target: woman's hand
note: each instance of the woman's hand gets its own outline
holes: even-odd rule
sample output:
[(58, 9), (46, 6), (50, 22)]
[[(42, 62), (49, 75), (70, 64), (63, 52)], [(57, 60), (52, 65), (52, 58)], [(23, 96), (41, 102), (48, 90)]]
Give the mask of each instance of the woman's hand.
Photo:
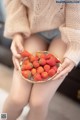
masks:
[(24, 41), (22, 35), (18, 34), (16, 34), (13, 39), (11, 46), (11, 49), (13, 56), (12, 58), (14, 66), (18, 71), (20, 68), (19, 61), (21, 57), (20, 53), (24, 50), (23, 43)]
[(58, 75), (54, 78), (54, 80), (58, 79), (65, 78), (72, 69), (74, 68), (75, 64), (73, 61), (67, 58), (65, 58), (63, 62), (58, 69), (58, 72), (57, 70)]

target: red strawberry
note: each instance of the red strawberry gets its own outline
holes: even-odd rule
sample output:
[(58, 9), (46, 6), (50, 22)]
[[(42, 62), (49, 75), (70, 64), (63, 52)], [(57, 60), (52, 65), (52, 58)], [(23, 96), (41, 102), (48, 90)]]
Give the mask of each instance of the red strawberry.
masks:
[(41, 56), (41, 52), (37, 52), (36, 55), (36, 57), (40, 58)]
[(48, 78), (48, 73), (46, 72), (42, 72), (44, 73), (41, 73), (42, 78), (44, 79)]
[(53, 55), (49, 53), (50, 54), (46, 54), (46, 59), (50, 59)]
[(50, 69), (48, 73), (48, 74), (51, 78), (54, 74), (55, 76), (55, 70), (54, 69)]
[(56, 62), (59, 63), (61, 63), (61, 61), (57, 58), (56, 57)]
[(48, 63), (51, 67), (52, 66), (56, 65), (56, 61), (55, 57), (51, 57), (48, 61), (47, 59), (47, 65)]
[(40, 57), (41, 58), (46, 59), (46, 54), (44, 54), (42, 53)]
[(35, 68), (39, 67), (39, 62), (38, 61), (34, 61), (33, 64), (33, 65)]
[(35, 61), (35, 56), (31, 55), (29, 58), (31, 62)]
[(21, 67), (22, 72), (23, 71), (26, 70), (26, 65), (24, 63)]
[(42, 66), (41, 66), (37, 68), (37, 73), (42, 73), (44, 70)]
[(22, 75), (26, 78), (30, 79), (31, 75), (31, 71), (27, 70), (25, 71), (21, 71)]
[(36, 69), (34, 67), (31, 71), (32, 75), (35, 75), (36, 73)]
[(57, 66), (53, 66), (52, 69), (56, 70), (54, 71), (57, 72), (58, 67)]
[(24, 57), (29, 57), (31, 55), (28, 51), (24, 50), (25, 51), (21, 52), (21, 56)]
[(39, 60), (38, 56), (35, 56), (35, 61), (38, 61)]
[(40, 65), (45, 65), (46, 64), (46, 60), (43, 58), (42, 57), (39, 61)]
[(47, 73), (50, 69), (50, 65), (46, 65), (48, 64), (44, 65), (44, 69)]
[(23, 63), (25, 65), (27, 65), (30, 61), (27, 59), (28, 60), (24, 60)]
[(34, 76), (34, 80), (37, 81), (41, 81), (42, 79), (41, 75), (38, 73), (37, 72)]
[(26, 66), (27, 69), (29, 70), (33, 68), (33, 64), (32, 63), (28, 63)]
[(33, 64), (31, 63), (26, 64), (28, 65), (22, 65), (22, 70), (29, 70), (33, 68)]

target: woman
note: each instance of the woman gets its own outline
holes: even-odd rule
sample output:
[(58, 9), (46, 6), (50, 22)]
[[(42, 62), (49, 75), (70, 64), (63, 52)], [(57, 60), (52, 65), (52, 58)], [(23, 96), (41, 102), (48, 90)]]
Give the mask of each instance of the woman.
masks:
[[(13, 39), (11, 47), (11, 50), (13, 54), (14, 71), (13, 76), (13, 80), (11, 90), (9, 95), (4, 105), (3, 112), (7, 113), (8, 115), (8, 120), (16, 120), (21, 113), (24, 107), (28, 104), (29, 104), (30, 108), (30, 110), (27, 117), (27, 120), (46, 120), (47, 118), (48, 109), (51, 99), (55, 93), (57, 89), (67, 75), (73, 68), (75, 66), (78, 64), (80, 57), (80, 48), (79, 50), (80, 44), (80, 39), (79, 41), (80, 35), (80, 25), (79, 23), (80, 19), (80, 15), (79, 11), (80, 9), (80, 5), (76, 3), (74, 4), (56, 3), (56, 0), (6, 0), (5, 3), (7, 14), (6, 22), (5, 25), (5, 29), (4, 33), (5, 37), (11, 38)], [(54, 80), (41, 84), (31, 84), (25, 81), (20, 77), (19, 72), (19, 60), (21, 57), (19, 53), (25, 49), (29, 51), (29, 52), (34, 53), (39, 50), (47, 50), (52, 53), (57, 55), (63, 62), (61, 66), (60, 66), (58, 70), (58, 74), (54, 79)], [(55, 38), (52, 35), (50, 39), (49, 36), (45, 38), (45, 33), (51, 33), (52, 30), (54, 35), (54, 30), (54, 29), (59, 27), (61, 33), (61, 37), (57, 35)]]

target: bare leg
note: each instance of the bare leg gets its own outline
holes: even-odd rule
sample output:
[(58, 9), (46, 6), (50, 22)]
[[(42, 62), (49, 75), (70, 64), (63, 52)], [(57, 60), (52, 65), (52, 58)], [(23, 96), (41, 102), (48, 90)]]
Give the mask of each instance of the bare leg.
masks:
[(8, 120), (16, 120), (17, 118), (20, 114), (25, 106), (27, 105), (28, 101), (31, 88), (31, 85), (33, 84), (28, 83), (22, 79), (18, 71), (16, 70), (14, 70), (13, 78), (12, 87), (9, 95), (4, 105), (3, 111), (5, 114), (6, 112), (8, 116)]
[(54, 39), (53, 39), (51, 43), (50, 44), (49, 48), (48, 49), (49, 52), (55, 55), (57, 56), (55, 57), (57, 57), (62, 61), (63, 60), (63, 56), (66, 51), (67, 47), (65, 43), (60, 39), (62, 38), (58, 38), (58, 37)]
[[(21, 113), (23, 109), (27, 104), (28, 103), (31, 90), (32, 84), (27, 82), (28, 81), (23, 80), (20, 75), (19, 72), (20, 71), (14, 70), (13, 79), (11, 90), (9, 95), (4, 105), (3, 111), (5, 114), (6, 112), (8, 116), (8, 120), (16, 120), (19, 116)], [(36, 52), (38, 50), (43, 50), (41, 49), (45, 50), (47, 48), (47, 44), (39, 37), (35, 35), (32, 35), (29, 39), (25, 40), (25, 44), (24, 45), (25, 49), (32, 53)]]
[[(29, 120), (46, 120), (47, 118), (47, 116), (49, 104), (51, 100), (57, 89), (62, 82), (64, 80), (65, 76), (63, 78), (59, 80), (55, 80), (55, 81), (53, 80), (45, 83), (39, 84), (35, 84), (33, 85), (31, 94), (29, 102), (30, 108), (31, 108), (29, 113), (27, 117), (28, 119)], [(51, 53), (55, 53), (53, 52), (58, 53), (56, 54), (60, 56), (57, 57), (59, 57), (63, 56), (64, 53), (66, 49), (64, 49), (64, 51), (61, 49), (66, 47), (64, 46), (66, 45), (62, 43), (62, 44), (59, 44), (59, 42), (57, 38), (56, 38), (57, 39), (56, 41), (52, 41), (51, 46), (50, 44), (49, 50)], [(56, 48), (55, 46), (56, 43)], [(58, 46), (60, 45), (60, 47)], [(61, 54), (61, 56), (60, 55)]]

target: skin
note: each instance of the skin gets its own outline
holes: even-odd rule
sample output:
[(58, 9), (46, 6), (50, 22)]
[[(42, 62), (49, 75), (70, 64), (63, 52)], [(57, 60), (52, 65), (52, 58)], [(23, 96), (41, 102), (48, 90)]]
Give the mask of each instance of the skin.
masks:
[(40, 36), (36, 35), (32, 35), (29, 37), (25, 39), (20, 34), (16, 34), (13, 39), (11, 47), (11, 49), (13, 56), (14, 69), (12, 85), (9, 96), (7, 98), (4, 105), (3, 109), (3, 113), (7, 113), (8, 117), (8, 120), (15, 120), (19, 117), (22, 112), (23, 109), (28, 103), (30, 107), (30, 110), (27, 116), (27, 120), (47, 120), (47, 117), (49, 104), (56, 91), (67, 75), (73, 68), (75, 65), (75, 63), (69, 59), (67, 58), (65, 58), (58, 70), (58, 75), (50, 81), (45, 83), (46, 84), (35, 84), (33, 85), (26, 81), (22, 79), (22, 78), (20, 75), (18, 70), (20, 69), (19, 62), (21, 58), (20, 53), (22, 51), (25, 49), (26, 50), (33, 54), (37, 51), (43, 51), (48, 50), (50, 53), (55, 54), (57, 55), (62, 62), (62, 60), (63, 56), (66, 50), (66, 44), (60, 39), (62, 38), (57, 38), (53, 39), (51, 43), (48, 46), (48, 43)]
[[(16, 34), (14, 37), (12, 42), (11, 49), (13, 55), (12, 59), (13, 58), (14, 67), (18, 70), (20, 69), (19, 62), (19, 61), (21, 57), (19, 53), (24, 50), (23, 43), (24, 45), (24, 40), (22, 36), (20, 34)], [(74, 68), (75, 64), (73, 61), (67, 58), (65, 58), (64, 61), (63, 61), (61, 66), (59, 67), (57, 73), (59, 74), (55, 77), (55, 81), (57, 79), (59, 79), (66, 74), (67, 76), (69, 72)]]

